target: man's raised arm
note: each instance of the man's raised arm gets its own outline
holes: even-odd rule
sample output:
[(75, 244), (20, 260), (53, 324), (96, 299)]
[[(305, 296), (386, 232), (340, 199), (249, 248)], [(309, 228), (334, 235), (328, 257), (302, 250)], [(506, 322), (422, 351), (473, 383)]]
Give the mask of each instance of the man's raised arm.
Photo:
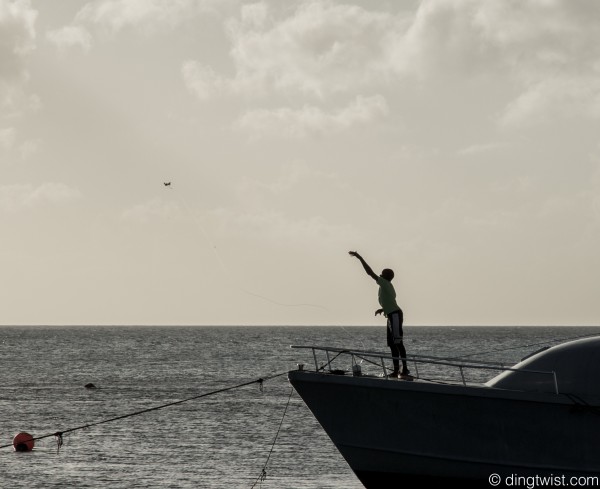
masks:
[(374, 273), (372, 269), (360, 255), (358, 252), (354, 251), (349, 251), (349, 254), (359, 259), (366, 273), (376, 281), (378, 280), (378, 276)]

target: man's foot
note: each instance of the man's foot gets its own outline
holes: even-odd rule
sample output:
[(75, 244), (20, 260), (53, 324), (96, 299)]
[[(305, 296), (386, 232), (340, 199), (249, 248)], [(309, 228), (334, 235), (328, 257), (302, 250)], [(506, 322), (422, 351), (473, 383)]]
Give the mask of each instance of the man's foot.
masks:
[(414, 378), (411, 374), (410, 376), (410, 372), (407, 368), (400, 373), (400, 378), (404, 380), (410, 380), (410, 381), (414, 380)]
[(387, 376), (390, 378), (397, 378), (399, 377), (399, 373), (396, 371), (393, 372)]

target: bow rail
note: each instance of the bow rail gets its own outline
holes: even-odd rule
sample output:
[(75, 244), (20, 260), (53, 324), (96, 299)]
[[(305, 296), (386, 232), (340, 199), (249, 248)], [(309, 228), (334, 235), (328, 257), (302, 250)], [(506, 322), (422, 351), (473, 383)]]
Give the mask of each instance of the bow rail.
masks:
[[(389, 379), (387, 363), (395, 359), (402, 360), (401, 358), (378, 352), (355, 350), (332, 347), (305, 345), (290, 345), (294, 349), (311, 350), (316, 372), (327, 370), (331, 373), (345, 373), (347, 369), (332, 369), (333, 362), (348, 364), (348, 356), (350, 360), (350, 371), (355, 376), (363, 376), (362, 367), (363, 361), (382, 370), (384, 379)], [(428, 366), (441, 367), (453, 367), (459, 372), (462, 384), (466, 386), (465, 370), (477, 370), (512, 371), (527, 374), (549, 375), (549, 381), (553, 382), (555, 394), (559, 394), (557, 378), (555, 371), (545, 371), (510, 368), (500, 362), (470, 361), (466, 362), (458, 358), (446, 358), (421, 355), (407, 355), (405, 360), (413, 365), (416, 379), (420, 379), (419, 367)], [(326, 361), (323, 365), (319, 366), (318, 352), (326, 357)], [(300, 370), (304, 370), (304, 364), (297, 364)], [(342, 360), (338, 360), (341, 356)]]

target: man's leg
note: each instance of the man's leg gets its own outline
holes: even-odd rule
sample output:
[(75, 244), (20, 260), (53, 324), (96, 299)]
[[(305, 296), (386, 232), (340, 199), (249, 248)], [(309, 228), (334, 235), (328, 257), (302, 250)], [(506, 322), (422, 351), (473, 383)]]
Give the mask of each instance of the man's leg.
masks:
[(394, 370), (393, 373), (398, 375), (399, 371), (399, 361), (398, 357), (400, 357), (400, 352), (397, 345), (390, 341), (389, 345), (393, 359)]
[(397, 349), (402, 360), (403, 369), (402, 370), (402, 374), (408, 374), (409, 372), (407, 365), (406, 356), (407, 356), (405, 347), (404, 346), (403, 341), (400, 342), (400, 343), (396, 345)]

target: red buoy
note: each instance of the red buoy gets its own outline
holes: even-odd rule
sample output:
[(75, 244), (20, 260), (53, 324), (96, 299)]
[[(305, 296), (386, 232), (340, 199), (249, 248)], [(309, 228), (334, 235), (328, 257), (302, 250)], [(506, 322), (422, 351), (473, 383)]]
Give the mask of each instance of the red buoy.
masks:
[(25, 452), (33, 450), (34, 446), (34, 440), (32, 436), (28, 433), (24, 432), (19, 432), (13, 439), (13, 447), (15, 451), (21, 452)]

